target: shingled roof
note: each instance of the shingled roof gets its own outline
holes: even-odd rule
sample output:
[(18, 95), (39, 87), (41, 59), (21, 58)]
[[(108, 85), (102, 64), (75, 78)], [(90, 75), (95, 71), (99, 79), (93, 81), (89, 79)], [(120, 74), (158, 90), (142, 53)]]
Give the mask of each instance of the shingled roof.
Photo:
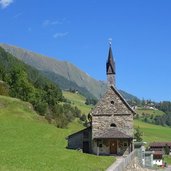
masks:
[(67, 139), (72, 137), (78, 134), (82, 133), (86, 131), (91, 131), (92, 127), (91, 129), (91, 126), (90, 126), (86, 128), (72, 134), (71, 134), (67, 137), (65, 138)]
[(165, 147), (167, 143), (167, 145), (171, 148), (171, 142), (154, 142), (150, 144), (150, 147)]
[(99, 139), (104, 138), (102, 139), (111, 138), (118, 138), (116, 139), (121, 138), (126, 138), (124, 139), (133, 138), (129, 136), (120, 131), (116, 128), (108, 128), (110, 129), (106, 129), (101, 132), (99, 132), (98, 136), (93, 137), (96, 139)]

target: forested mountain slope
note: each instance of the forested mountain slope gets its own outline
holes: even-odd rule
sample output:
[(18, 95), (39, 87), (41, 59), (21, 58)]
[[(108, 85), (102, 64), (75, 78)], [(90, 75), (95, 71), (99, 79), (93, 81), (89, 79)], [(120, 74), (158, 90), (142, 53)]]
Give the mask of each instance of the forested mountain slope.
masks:
[(18, 98), (24, 101), (30, 102), (33, 106), (36, 111), (41, 115), (45, 116), (49, 122), (53, 122), (57, 127), (66, 127), (68, 123), (72, 121), (76, 117), (82, 118), (81, 111), (79, 111), (77, 107), (73, 107), (69, 104), (64, 102), (67, 100), (63, 97), (61, 89), (54, 83), (42, 75), (39, 71), (32, 67), (24, 63), (13, 56), (0, 47), (0, 82), (1, 80), (0, 89), (0, 95), (8, 95), (12, 97)]
[[(77, 90), (86, 97), (93, 97), (100, 98), (104, 93), (106, 89), (106, 83), (103, 81), (99, 81), (89, 76), (78, 68), (72, 64), (66, 61), (61, 61), (37, 54), (24, 49), (9, 45), (5, 44), (0, 44), (1, 48), (2, 47), (8, 52), (12, 54), (17, 58), (41, 71), (44, 74), (50, 79), (59, 85), (63, 90), (70, 89), (75, 89)], [(120, 91), (126, 100), (131, 100), (136, 98), (136, 97), (123, 91)]]

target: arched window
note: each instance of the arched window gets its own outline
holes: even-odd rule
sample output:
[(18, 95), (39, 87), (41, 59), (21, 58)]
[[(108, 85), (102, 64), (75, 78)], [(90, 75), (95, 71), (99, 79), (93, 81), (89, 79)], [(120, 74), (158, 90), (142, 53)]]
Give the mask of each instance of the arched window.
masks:
[(116, 124), (113, 123), (109, 126), (112, 127), (117, 127)]

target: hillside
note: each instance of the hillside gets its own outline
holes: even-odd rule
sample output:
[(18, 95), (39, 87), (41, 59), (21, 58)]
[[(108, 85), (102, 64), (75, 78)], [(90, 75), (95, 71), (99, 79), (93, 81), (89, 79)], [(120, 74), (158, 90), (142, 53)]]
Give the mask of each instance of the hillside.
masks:
[(85, 104), (86, 100), (87, 99), (83, 96), (79, 94), (66, 91), (63, 91), (63, 93), (64, 97), (70, 101), (71, 101), (71, 105), (77, 106), (80, 111), (81, 109), (82, 113), (87, 114), (88, 114), (93, 106), (89, 105), (87, 105)]
[[(21, 100), (26, 101), (31, 103), (36, 111), (41, 115), (45, 116), (49, 123), (52, 123), (61, 128), (63, 127), (67, 127), (68, 123), (73, 121), (75, 118), (79, 118), (83, 120), (81, 113), (77, 108), (72, 106), (69, 104), (61, 103), (65, 101), (64, 97), (63, 97), (61, 89), (54, 83), (47, 78), (42, 75), (39, 71), (32, 67), (24, 63), (20, 60), (16, 58), (2, 48), (0, 46), (0, 82), (1, 80), (0, 89), (0, 95), (9, 94), (9, 96), (21, 99)], [(7, 88), (6, 94), (4, 89)]]
[[(0, 44), (1, 48), (2, 47), (8, 52), (15, 56), (15, 57), (32, 66), (39, 70), (50, 79), (59, 85), (61, 89), (65, 90), (68, 89), (76, 89), (80, 92), (86, 97), (94, 97), (98, 98), (102, 96), (106, 89), (106, 83), (103, 81), (99, 81), (89, 76), (71, 63), (65, 61), (61, 61), (41, 55), (34, 53), (24, 49), (9, 45), (5, 44)], [(126, 100), (130, 100), (137, 99), (137, 97), (123, 91), (119, 91), (124, 97)]]
[(171, 128), (169, 127), (165, 127), (157, 125), (146, 123), (139, 120), (134, 120), (134, 127), (138, 127), (138, 125), (143, 133), (143, 140), (149, 143), (149, 142), (160, 141), (164, 141), (166, 142), (171, 141), (171, 136), (170, 131), (171, 133)]
[(151, 116), (151, 115), (155, 116), (159, 116), (165, 114), (163, 111), (159, 110), (150, 109), (146, 109), (140, 108), (142, 109), (137, 109), (136, 111), (140, 116), (143, 115), (147, 115)]
[[(97, 97), (100, 97), (101, 93), (102, 92), (103, 92), (106, 86), (103, 82), (99, 81), (97, 81), (89, 76), (73, 65), (68, 62), (64, 61), (58, 61), (54, 59), (28, 51), (23, 49), (12, 46), (1, 44), (0, 46), (4, 48), (7, 51), (12, 54), (19, 59), (43, 72), (44, 73), (55, 82), (60, 84), (60, 81), (57, 79), (59, 75), (60, 77), (61, 75), (60, 80), (66, 79), (63, 81), (68, 81), (74, 83), (79, 87), (76, 88), (85, 88), (92, 94)], [(67, 88), (69, 89), (71, 87), (64, 87), (62, 88)], [(61, 86), (65, 86), (67, 84), (65, 84)], [(57, 76), (56, 78), (54, 77)]]
[(85, 171), (100, 170), (104, 170), (114, 161), (114, 157), (99, 157), (92, 155), (84, 154), (78, 151), (69, 150), (65, 148), (67, 144), (66, 137), (71, 133), (83, 128), (80, 124), (76, 121), (69, 125), (69, 129), (60, 129), (48, 124), (44, 119), (35, 113), (33, 109), (31, 104), (12, 98), (0, 96), (0, 133), (0, 170), (5, 171), (39, 171), (37, 170), (46, 171), (67, 171)]

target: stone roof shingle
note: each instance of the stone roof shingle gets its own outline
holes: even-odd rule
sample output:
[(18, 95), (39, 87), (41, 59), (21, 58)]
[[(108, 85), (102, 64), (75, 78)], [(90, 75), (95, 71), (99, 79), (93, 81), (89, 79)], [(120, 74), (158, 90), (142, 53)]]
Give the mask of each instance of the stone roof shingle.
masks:
[(118, 128), (110, 128), (108, 129), (103, 130), (103, 132), (99, 132), (98, 136), (93, 137), (96, 139), (103, 138), (124, 138), (128, 139), (129, 138), (134, 138), (130, 136), (125, 134), (117, 129)]

